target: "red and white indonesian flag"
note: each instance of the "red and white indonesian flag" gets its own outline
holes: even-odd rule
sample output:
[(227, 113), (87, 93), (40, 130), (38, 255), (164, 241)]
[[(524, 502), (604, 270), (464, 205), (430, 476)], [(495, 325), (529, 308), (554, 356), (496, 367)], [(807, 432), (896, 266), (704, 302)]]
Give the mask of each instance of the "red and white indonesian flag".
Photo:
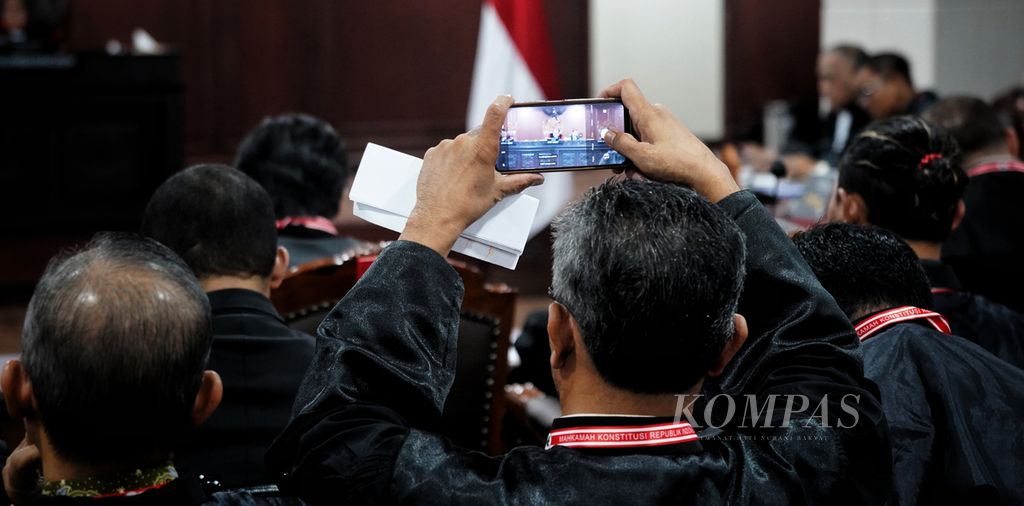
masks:
[[(487, 108), (498, 94), (510, 94), (518, 102), (556, 99), (561, 98), (547, 22), (544, 12), (542, 0), (485, 0), (482, 9), (474, 71), (466, 126), (471, 129), (479, 125)], [(573, 180), (571, 173), (547, 173), (543, 185), (531, 188), (524, 192), (540, 199), (540, 203), (530, 236), (542, 231), (572, 196)]]

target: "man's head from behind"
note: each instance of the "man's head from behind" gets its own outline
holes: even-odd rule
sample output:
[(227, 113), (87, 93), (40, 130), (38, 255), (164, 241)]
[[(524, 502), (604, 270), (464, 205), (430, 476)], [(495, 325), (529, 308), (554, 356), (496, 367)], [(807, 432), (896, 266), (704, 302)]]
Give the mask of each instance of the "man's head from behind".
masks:
[(880, 119), (903, 113), (914, 99), (915, 93), (909, 61), (901, 55), (893, 53), (880, 53), (869, 58), (864, 66), (859, 72), (858, 80), (861, 84), (860, 97), (860, 105), (875, 119)]
[(182, 257), (205, 286), (215, 279), (230, 278), (253, 281), (253, 289), (266, 293), (283, 279), (289, 262), (286, 250), (277, 246), (277, 235), (271, 200), (262, 187), (240, 171), (221, 165), (197, 165), (173, 175), (159, 187), (149, 201), (143, 216), (142, 233), (168, 246)]
[(606, 183), (589, 191), (583, 198), (570, 204), (554, 224), (552, 297), (558, 302), (549, 309), (549, 335), (552, 341), (552, 368), (563, 397), (573, 394), (574, 385), (594, 380), (631, 394), (682, 394), (699, 384), (705, 376), (718, 374), (746, 338), (745, 321), (735, 313), (744, 278), (745, 246), (739, 227), (722, 211), (686, 188), (663, 183), (629, 179), (619, 183)]
[(833, 223), (816, 227), (793, 236), (795, 244), (825, 289), (831, 293), (840, 307), (852, 321), (888, 308), (907, 305), (922, 307), (931, 306), (931, 296), (928, 280), (913, 250), (895, 234), (882, 228), (841, 223)]
[(1018, 140), (1014, 129), (1003, 124), (994, 108), (978, 98), (962, 96), (944, 98), (927, 109), (921, 116), (926, 120), (947, 130), (955, 139), (966, 159), (976, 159), (981, 157), (1004, 154), (1017, 155)]
[(821, 97), (828, 99), (832, 110), (837, 110), (856, 100), (860, 91), (858, 77), (858, 73), (867, 60), (867, 55), (861, 48), (850, 45), (837, 45), (819, 55), (817, 66), (818, 90)]
[(959, 151), (954, 140), (942, 129), (913, 116), (900, 116), (873, 123), (851, 141), (839, 163), (838, 185), (827, 212), (827, 220), (876, 225), (891, 230), (905, 239), (935, 243), (943, 242), (963, 213), (961, 201), (968, 180), (960, 166)]
[(277, 218), (315, 216), (333, 219), (338, 213), (344, 187), (349, 174), (345, 144), (331, 126), (322, 120), (303, 114), (291, 114), (267, 118), (250, 132), (241, 144), (234, 165), (263, 186), (272, 197)]
[(134, 235), (100, 235), (73, 256), (51, 260), (29, 304), (23, 331), (21, 361), (11, 361), (2, 374), (2, 386), (11, 415), (25, 418), (29, 440), (40, 447), (46, 468), (48, 455), (82, 467), (103, 470), (164, 462), (187, 431), (210, 415), (220, 401), (221, 385), (216, 373), (203, 370), (211, 347), (212, 333), (207, 299), (185, 264), (172, 251), (152, 240)]
[(1011, 154), (1020, 159), (1024, 141), (1024, 86), (1015, 86), (1001, 93), (993, 99), (992, 105), (1004, 126), (1013, 129), (1016, 140), (1016, 146), (1010, 145)]

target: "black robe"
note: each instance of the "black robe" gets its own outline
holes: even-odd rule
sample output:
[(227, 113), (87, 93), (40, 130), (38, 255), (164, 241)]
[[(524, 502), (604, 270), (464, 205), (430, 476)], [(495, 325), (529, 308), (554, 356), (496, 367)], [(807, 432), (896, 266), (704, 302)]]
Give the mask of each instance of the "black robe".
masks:
[(269, 484), (273, 481), (265, 469), (263, 457), (273, 440), (288, 423), (295, 397), (305, 373), (313, 358), (316, 340), (311, 336), (288, 328), (268, 298), (258, 292), (242, 289), (223, 289), (208, 293), (211, 309), (214, 336), (207, 368), (218, 372), (223, 382), (223, 400), (211, 417), (198, 427), (176, 454), (176, 462), (182, 471), (193, 472), (218, 481), (224, 486), (234, 488)]
[[(886, 426), (874, 386), (863, 375), (857, 342), (849, 322), (816, 279), (790, 241), (750, 192), (737, 192), (719, 204), (745, 231), (748, 251), (748, 273), (740, 309), (749, 319), (750, 338), (712, 389), (730, 394), (803, 395), (814, 405), (825, 404), (830, 413), (845, 414), (845, 425), (820, 423), (805, 410), (784, 427), (776, 409), (768, 427), (744, 428), (738, 419), (719, 429), (700, 429), (700, 440), (664, 454), (638, 447), (617, 456), (589, 449), (520, 447), (496, 458), (460, 449), (435, 434), (453, 375), (462, 286), (459, 276), (438, 254), (416, 243), (399, 241), (388, 248), (320, 326), (316, 356), (299, 394), (293, 421), (268, 452), (268, 465), (282, 473), (283, 490), (296, 492), (305, 500), (320, 504), (399, 502), (435, 504), (697, 504), (880, 504), (890, 492), (891, 462)], [(555, 426), (586, 422), (563, 416)]]
[[(963, 198), (966, 205), (966, 212), (960, 225), (952, 233), (942, 247), (942, 261), (953, 267), (967, 291), (984, 296), (1024, 314), (1024, 261), (1024, 209), (1021, 198), (1024, 193), (1024, 163), (1007, 157), (983, 160), (987, 162), (996, 161), (1017, 169), (971, 176)], [(969, 173), (983, 163), (964, 168)]]
[[(871, 121), (869, 114), (853, 101), (836, 110), (831, 111), (823, 118), (814, 114), (813, 119), (797, 116), (795, 125), (790, 138), (782, 154), (803, 153), (817, 160), (825, 160), (831, 167), (836, 167), (846, 147)], [(849, 125), (845, 132), (838, 132), (840, 114), (849, 115)], [(846, 140), (837, 146), (836, 135), (842, 135)]]
[(948, 319), (954, 335), (965, 337), (1007, 362), (1024, 370), (1024, 316), (1005, 306), (991, 301), (984, 297), (964, 291), (952, 268), (940, 262), (932, 260), (922, 260), (921, 262), (932, 286), (933, 309), (943, 315)]
[(965, 339), (941, 333), (924, 325), (912, 322), (896, 323), (862, 342), (866, 375), (878, 384), (892, 437), (895, 503), (903, 506), (916, 504), (1007, 505), (1024, 504), (1024, 440), (1019, 426), (1024, 417), (1024, 372), (996, 358), (985, 350)]

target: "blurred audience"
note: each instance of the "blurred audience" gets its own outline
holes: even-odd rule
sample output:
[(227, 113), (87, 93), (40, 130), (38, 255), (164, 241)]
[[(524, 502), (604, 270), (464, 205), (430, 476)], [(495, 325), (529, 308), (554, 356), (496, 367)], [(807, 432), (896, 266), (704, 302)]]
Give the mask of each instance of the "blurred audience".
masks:
[(8, 411), (25, 422), (26, 439), (11, 455), (4, 470), (5, 489), (15, 504), (252, 504), (255, 499), (242, 492), (220, 492), (207, 496), (194, 475), (180, 474), (171, 462), (173, 450), (186, 438), (190, 429), (210, 417), (222, 399), (222, 385), (218, 373), (205, 369), (211, 343), (209, 304), (197, 281), (179, 257), (158, 242), (135, 235), (100, 235), (77, 253), (52, 260), (36, 288), (25, 319), (21, 359), (8, 362), (3, 371), (2, 384)]
[(836, 166), (849, 140), (859, 132), (869, 122), (870, 118), (857, 102), (859, 91), (858, 74), (867, 61), (868, 56), (860, 47), (848, 45), (838, 45), (820, 55), (817, 70), (819, 96), (827, 102), (829, 111), (814, 136), (808, 135), (801, 140), (799, 131), (794, 132), (795, 141), (793, 149), (797, 149), (798, 143), (804, 144), (801, 151), (817, 160), (824, 160), (831, 166)]
[(272, 198), (279, 234), (278, 242), (289, 250), (291, 267), (343, 252), (358, 244), (356, 240), (341, 236), (334, 222), (339, 214), (344, 191), (350, 175), (347, 160), (346, 146), (332, 127), (322, 120), (303, 114), (289, 114), (266, 119), (251, 131), (242, 142), (235, 160), (235, 166), (263, 186)]
[(874, 123), (853, 140), (841, 162), (838, 184), (827, 213), (828, 220), (862, 224), (872, 224), (895, 232), (908, 243), (919, 258), (931, 283), (934, 303), (925, 304), (949, 318), (955, 334), (966, 337), (1008, 362), (1024, 369), (1024, 316), (1002, 305), (965, 291), (951, 268), (941, 262), (943, 243), (964, 215), (963, 194), (969, 180), (961, 168), (960, 155), (955, 141), (946, 131), (917, 117), (900, 116)]
[(949, 130), (963, 151), (963, 165), (970, 182), (964, 196), (966, 210), (961, 223), (942, 247), (942, 260), (953, 267), (966, 289), (982, 294), (1019, 311), (1024, 311), (1024, 294), (1016, 287), (1024, 284), (1024, 268), (1020, 261), (1024, 256), (1024, 202), (1024, 164), (1020, 159), (1020, 139), (1011, 125), (1001, 122), (995, 110), (980, 99), (968, 97), (954, 97), (940, 101), (925, 112), (924, 118)]
[(264, 466), (263, 454), (288, 421), (296, 392), (314, 353), (314, 338), (288, 328), (269, 300), (270, 291), (281, 283), (288, 267), (288, 251), (278, 244), (272, 200), (257, 182), (232, 167), (216, 165), (196, 165), (171, 177), (156, 190), (144, 212), (142, 232), (179, 253), (197, 277), (209, 300), (214, 336), (208, 367), (220, 373), (224, 386), (224, 401), (219, 409), (183, 446), (176, 457), (181, 466), (233, 488), (273, 483)]
[(912, 249), (894, 233), (880, 228), (843, 224), (828, 224), (797, 235), (793, 240), (821, 282), (854, 324), (861, 342), (865, 374), (877, 383), (892, 437), (894, 496), (890, 504), (1024, 504), (1024, 449), (1017, 426), (1024, 415), (1024, 371), (999, 360), (972, 342), (949, 335), (949, 328), (942, 316), (926, 309), (930, 298), (928, 280)]
[(867, 54), (860, 47), (849, 45), (837, 45), (820, 54), (817, 63), (818, 92), (821, 99), (828, 104), (827, 114), (813, 122), (797, 121), (788, 143), (782, 155), (750, 145), (745, 146), (744, 155), (758, 170), (767, 170), (790, 177), (801, 178), (810, 175), (819, 161), (823, 161), (831, 167), (835, 167), (849, 140), (855, 135), (870, 121), (870, 116), (858, 105), (859, 85), (859, 72), (868, 60)]
[(999, 95), (994, 99), (992, 104), (1004, 125), (1014, 129), (1019, 144), (1024, 138), (1024, 86), (1014, 86)]
[(859, 72), (858, 79), (861, 84), (859, 101), (861, 106), (876, 120), (903, 114), (919, 114), (937, 100), (936, 93), (929, 91), (917, 91), (914, 86), (910, 64), (904, 56), (894, 53), (880, 53), (870, 57)]

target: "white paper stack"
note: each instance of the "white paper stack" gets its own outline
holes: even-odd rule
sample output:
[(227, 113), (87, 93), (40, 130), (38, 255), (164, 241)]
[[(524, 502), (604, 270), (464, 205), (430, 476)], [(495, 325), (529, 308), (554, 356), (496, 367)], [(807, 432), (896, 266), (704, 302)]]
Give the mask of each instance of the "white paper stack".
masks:
[[(354, 214), (362, 219), (395, 231), (402, 231), (415, 205), (416, 199), (416, 184), (422, 163), (421, 159), (371, 143), (366, 147), (349, 196), (354, 204)], [(509, 269), (514, 269), (522, 253), (540, 202), (534, 197), (523, 195), (515, 195), (504, 199), (482, 217), (465, 230), (453, 247), (454, 251)], [(449, 195), (453, 199), (462, 197), (458, 195)]]

